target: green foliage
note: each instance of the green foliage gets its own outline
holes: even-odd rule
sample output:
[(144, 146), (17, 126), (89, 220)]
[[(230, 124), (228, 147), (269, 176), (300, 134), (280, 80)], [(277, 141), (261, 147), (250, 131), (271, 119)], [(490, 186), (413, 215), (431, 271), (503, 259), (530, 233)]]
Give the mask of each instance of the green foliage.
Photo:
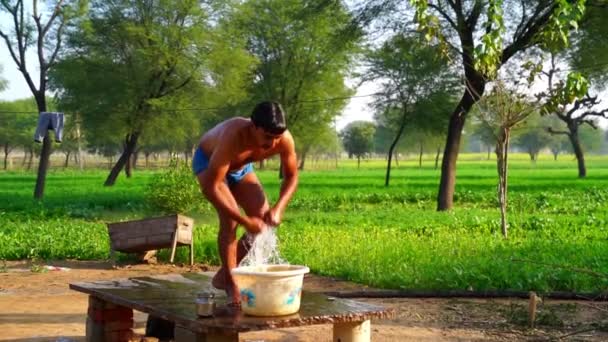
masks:
[(196, 207), (200, 207), (200, 203), (206, 202), (202, 195), (197, 182), (190, 167), (184, 163), (174, 160), (168, 169), (161, 173), (155, 175), (151, 180), (146, 190), (145, 194), (146, 202), (156, 209), (166, 213), (185, 213)]
[(505, 30), (502, 7), (503, 0), (488, 0), (486, 29), (481, 39), (481, 43), (475, 47), (475, 68), (489, 79), (494, 79), (501, 64), (503, 45), (503, 40), (502, 36)]
[(595, 6), (588, 4), (588, 9), (585, 13), (585, 17), (581, 22), (581, 26), (579, 31), (575, 33), (576, 40), (574, 42), (572, 48), (568, 50), (569, 58), (568, 62), (572, 68), (584, 74), (590, 81), (594, 88), (598, 90), (605, 89), (608, 84), (608, 25), (605, 25), (606, 18), (608, 18), (608, 8), (604, 7)]
[(535, 161), (540, 151), (544, 148), (549, 146), (552, 142), (554, 143), (556, 138), (546, 129), (550, 126), (549, 117), (542, 117), (537, 114), (530, 116), (526, 122), (525, 126), (519, 131), (517, 133), (513, 142), (515, 146), (517, 146), (521, 148), (529, 154), (532, 161)]
[[(315, 273), (355, 281), (372, 286), (415, 289), (507, 289), (525, 291), (604, 291), (607, 280), (572, 271), (568, 268), (588, 269), (600, 273), (608, 273), (606, 229), (608, 220), (605, 204), (608, 199), (608, 162), (605, 157), (592, 156), (588, 158), (590, 173), (586, 180), (577, 179), (572, 155), (555, 162), (542, 154), (536, 166), (531, 166), (526, 155), (511, 154), (510, 179), (510, 238), (506, 240), (499, 236), (495, 197), (496, 169), (494, 161), (479, 162), (481, 156), (463, 154), (459, 163), (459, 186), (455, 195), (456, 209), (448, 213), (434, 211), (439, 172), (430, 167), (418, 168), (415, 161), (403, 161), (393, 171), (393, 188), (383, 187), (385, 161), (381, 160), (370, 161), (358, 171), (353, 161), (340, 161), (340, 170), (304, 172), (300, 174), (300, 186), (278, 231), (281, 251), (289, 262), (308, 265)], [(55, 172), (49, 174), (47, 195), (42, 203), (31, 199), (31, 186), (36, 179), (33, 173), (0, 172), (0, 227), (0, 260), (26, 259), (33, 254), (39, 259), (103, 259), (108, 257), (109, 241), (105, 223), (159, 216), (158, 211), (148, 209), (144, 195), (156, 173), (142, 171), (141, 176), (108, 188), (98, 184), (105, 171)], [(195, 262), (219, 264), (217, 248), (217, 219), (214, 212), (197, 209), (186, 214), (195, 218)], [(277, 199), (280, 186), (275, 170), (258, 172), (270, 201)], [(563, 266), (563, 268), (513, 261), (522, 259)], [(187, 250), (179, 248), (177, 254), (178, 262), (188, 260)], [(168, 261), (168, 251), (162, 251), (160, 258)], [(189, 182), (196, 183), (191, 175)]]
[(569, 41), (570, 31), (578, 29), (578, 24), (585, 12), (585, 4), (586, 0), (577, 0), (573, 1), (563, 0), (558, 0), (556, 3), (556, 8), (552, 13), (547, 24), (538, 36), (538, 41), (542, 47), (550, 51), (555, 52), (569, 46)]
[(0, 63), (0, 92), (1, 92), (6, 89), (6, 88), (8, 85), (8, 81), (2, 77), (3, 66)]
[(578, 99), (582, 99), (587, 94), (589, 87), (589, 81), (579, 72), (570, 72), (567, 77), (566, 82), (560, 81), (555, 87), (555, 89), (550, 89), (551, 96), (547, 100), (543, 107), (544, 112), (549, 114), (557, 112), (561, 106), (565, 106), (572, 103)]
[(355, 156), (359, 159), (373, 150), (373, 142), (375, 130), (375, 126), (372, 122), (360, 121), (354, 121), (346, 126), (341, 132), (344, 148), (350, 156)]
[[(347, 104), (347, 97), (355, 93), (346, 84), (354, 58), (360, 50), (359, 46), (362, 36), (362, 31), (357, 25), (343, 2), (316, 0), (309, 1), (297, 0), (253, 0), (244, 2), (236, 7), (233, 20), (229, 20), (239, 35), (246, 39), (248, 50), (258, 61), (249, 86), (250, 97), (243, 106), (249, 111), (253, 104), (262, 100), (274, 100), (280, 102), (284, 108), (289, 129), (295, 138), (298, 155), (304, 156), (313, 149), (323, 145), (317, 138), (332, 129), (331, 124)], [(334, 101), (318, 101), (334, 97)]]

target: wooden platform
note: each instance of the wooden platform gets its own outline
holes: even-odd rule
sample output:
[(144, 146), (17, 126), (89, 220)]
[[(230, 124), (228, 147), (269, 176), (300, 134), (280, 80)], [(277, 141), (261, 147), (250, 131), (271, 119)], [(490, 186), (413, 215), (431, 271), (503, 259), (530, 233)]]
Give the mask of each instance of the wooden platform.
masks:
[[(381, 307), (351, 300), (329, 297), (322, 294), (303, 291), (300, 310), (297, 314), (275, 317), (258, 317), (246, 316), (240, 311), (225, 306), (226, 300), (225, 294), (212, 288), (209, 276), (197, 273), (188, 273), (91, 282), (71, 283), (70, 288), (90, 295), (87, 329), (87, 341), (129, 340), (123, 337), (128, 335), (126, 327), (132, 324), (132, 309), (140, 311), (175, 323), (175, 341), (238, 341), (238, 334), (243, 332), (330, 323), (334, 325), (334, 341), (370, 341), (370, 318), (393, 318), (396, 312)], [(199, 318), (196, 314), (194, 301), (198, 292), (215, 292), (217, 307), (212, 318)]]

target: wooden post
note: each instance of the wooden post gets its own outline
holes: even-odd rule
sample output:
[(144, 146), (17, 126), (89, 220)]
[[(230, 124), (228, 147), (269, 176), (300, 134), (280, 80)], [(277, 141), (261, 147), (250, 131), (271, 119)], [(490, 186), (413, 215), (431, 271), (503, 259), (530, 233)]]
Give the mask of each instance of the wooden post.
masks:
[(177, 226), (173, 234), (172, 248), (171, 252), (170, 263), (173, 263), (176, 249), (179, 229)]
[(190, 244), (190, 266), (193, 266), (194, 262), (194, 255), (193, 245), (194, 237), (193, 235)]
[(366, 320), (361, 322), (353, 322), (335, 323), (333, 326), (333, 342), (370, 342), (371, 338), (371, 325), (370, 320)]

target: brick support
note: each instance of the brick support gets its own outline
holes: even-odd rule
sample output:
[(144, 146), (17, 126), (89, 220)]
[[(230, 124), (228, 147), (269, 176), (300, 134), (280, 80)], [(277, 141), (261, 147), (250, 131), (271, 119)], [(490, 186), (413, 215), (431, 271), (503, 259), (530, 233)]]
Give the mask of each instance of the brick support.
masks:
[(86, 326), (86, 337), (88, 342), (129, 342), (135, 337), (132, 330), (133, 324), (133, 313), (132, 309), (109, 303), (93, 296), (89, 296), (89, 305)]

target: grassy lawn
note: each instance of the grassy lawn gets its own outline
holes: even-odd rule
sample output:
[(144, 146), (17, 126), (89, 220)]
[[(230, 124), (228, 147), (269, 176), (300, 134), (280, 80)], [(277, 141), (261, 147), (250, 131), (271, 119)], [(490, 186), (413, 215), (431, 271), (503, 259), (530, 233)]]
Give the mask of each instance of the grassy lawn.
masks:
[[(393, 170), (390, 188), (384, 187), (385, 162), (381, 160), (363, 161), (359, 170), (355, 161), (340, 161), (338, 169), (330, 169), (334, 162), (312, 164), (319, 170), (301, 172), (299, 189), (289, 208), (279, 232), (281, 252), (291, 263), (306, 264), (316, 273), (387, 288), (442, 289), (484, 289), (597, 291), (606, 289), (608, 276), (592, 276), (572, 269), (581, 268), (608, 275), (608, 157), (588, 157), (588, 178), (577, 179), (576, 163), (571, 156), (560, 156), (559, 162), (546, 157), (533, 164), (523, 155), (514, 155), (510, 161), (509, 211), (510, 237), (506, 240), (500, 235), (498, 210), (495, 196), (497, 178), (495, 160), (485, 160), (485, 155), (464, 154), (459, 159), (454, 211), (435, 212), (439, 173), (430, 155), (419, 169), (417, 161), (400, 162)], [(144, 192), (154, 186), (154, 172), (137, 170), (131, 179), (120, 177), (115, 187), (102, 187), (107, 171), (56, 171), (49, 172), (44, 202), (31, 199), (36, 175), (32, 172), (0, 172), (0, 259), (102, 259), (108, 257), (109, 244), (105, 222), (162, 215), (146, 203)], [(215, 239), (217, 221), (214, 213), (205, 208), (186, 213), (196, 219), (195, 245), (197, 262), (218, 263)], [(257, 172), (270, 198), (276, 198), (279, 186), (276, 170)], [(186, 261), (186, 250), (178, 252), (178, 258)]]

